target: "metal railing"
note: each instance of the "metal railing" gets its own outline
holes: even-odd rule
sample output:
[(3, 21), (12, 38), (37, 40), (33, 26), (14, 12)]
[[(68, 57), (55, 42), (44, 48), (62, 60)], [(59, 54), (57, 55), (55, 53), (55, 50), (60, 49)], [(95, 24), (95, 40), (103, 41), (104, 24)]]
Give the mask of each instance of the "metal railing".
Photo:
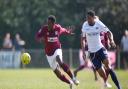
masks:
[[(19, 51), (0, 51), (0, 68), (21, 68), (23, 66), (21, 62), (20, 57), (21, 52)], [(26, 52), (29, 52), (31, 56), (32, 60), (31, 58), (31, 63), (25, 66), (25, 67), (30, 68), (48, 68), (49, 66), (49, 65), (46, 58), (45, 53), (43, 49), (29, 49), (31, 50), (26, 50)], [(80, 63), (79, 58), (80, 60), (80, 50), (78, 49), (65, 49), (61, 50), (63, 51), (63, 58), (64, 62), (68, 64), (69, 66), (75, 68), (73, 67), (78, 67)], [(120, 53), (115, 53), (117, 52), (111, 51), (114, 52), (116, 57), (115, 56), (116, 60), (115, 58), (116, 61), (115, 66), (116, 64), (116, 68), (120, 69), (122, 65), (121, 64), (121, 60)]]

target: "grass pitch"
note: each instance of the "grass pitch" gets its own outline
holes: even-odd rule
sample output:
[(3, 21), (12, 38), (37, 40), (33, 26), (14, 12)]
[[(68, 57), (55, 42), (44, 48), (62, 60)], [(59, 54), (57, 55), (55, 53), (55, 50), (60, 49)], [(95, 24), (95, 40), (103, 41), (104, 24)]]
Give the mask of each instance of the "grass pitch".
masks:
[[(54, 74), (51, 69), (15, 69), (17, 70), (9, 69), (3, 69), (5, 70), (0, 70), (0, 89), (69, 89), (69, 86), (66, 84), (60, 81)], [(75, 88), (78, 89), (104, 89), (102, 79), (98, 78), (100, 79), (98, 81), (94, 81), (94, 77), (92, 71), (88, 70), (84, 70), (80, 72), (79, 71), (78, 78), (80, 80), (80, 84)], [(116, 73), (120, 82), (122, 86), (122, 89), (128, 89), (128, 71), (117, 70)], [(116, 89), (115, 85), (113, 83), (109, 77), (109, 81), (113, 86), (114, 87), (110, 89)]]

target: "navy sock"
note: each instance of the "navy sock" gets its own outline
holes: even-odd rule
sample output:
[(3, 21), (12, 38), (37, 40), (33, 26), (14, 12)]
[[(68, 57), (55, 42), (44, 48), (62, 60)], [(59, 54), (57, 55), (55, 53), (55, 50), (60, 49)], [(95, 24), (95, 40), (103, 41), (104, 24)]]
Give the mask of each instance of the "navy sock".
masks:
[(117, 87), (119, 89), (121, 89), (120, 85), (116, 76), (115, 72), (111, 69), (110, 68), (109, 72), (113, 81)]

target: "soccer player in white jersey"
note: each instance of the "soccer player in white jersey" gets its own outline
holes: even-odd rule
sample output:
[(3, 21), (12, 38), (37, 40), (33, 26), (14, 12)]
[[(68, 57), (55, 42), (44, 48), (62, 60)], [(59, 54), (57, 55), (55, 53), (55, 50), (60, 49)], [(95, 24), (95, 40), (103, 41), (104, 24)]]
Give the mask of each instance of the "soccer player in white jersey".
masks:
[[(89, 45), (85, 44), (85, 49), (84, 49), (86, 56), (86, 58), (82, 58), (80, 61), (80, 66), (74, 70), (74, 72), (75, 78), (77, 76), (78, 72), (79, 72), (85, 68), (86, 66), (87, 68), (89, 61), (88, 63), (89, 59), (88, 61), (89, 58), (90, 60), (88, 50), (88, 46)], [(101, 32), (100, 34), (101, 42), (107, 50), (108, 49), (110, 48), (109, 41), (108, 37), (106, 32)], [(94, 67), (93, 66), (92, 64), (90, 68), (93, 70), (95, 80), (97, 81), (98, 79), (96, 71)], [(95, 15), (95, 21), (99, 21), (98, 22), (102, 23), (97, 15), (96, 17)], [(86, 41), (81, 38), (81, 46), (83, 41)], [(111, 88), (112, 87), (109, 83), (107, 87)], [(105, 69), (105, 71), (106, 71), (106, 70)]]
[(85, 47), (85, 42), (87, 42), (88, 46), (88, 52), (89, 50), (91, 60), (95, 68), (101, 77), (103, 78), (105, 86), (107, 86), (107, 72), (103, 70), (105, 70), (102, 64), (104, 64), (104, 65), (106, 69), (110, 75), (113, 81), (117, 87), (117, 89), (121, 89), (121, 88), (115, 73), (114, 72), (111, 68), (110, 64), (109, 64), (107, 51), (106, 49), (101, 42), (100, 35), (101, 32), (107, 32), (109, 40), (110, 40), (110, 44), (112, 47), (116, 47), (115, 43), (113, 39), (113, 35), (109, 29), (102, 23), (98, 21), (95, 21), (95, 12), (91, 10), (89, 12), (88, 10), (87, 17), (87, 22), (84, 22), (83, 26), (82, 27), (82, 39), (86, 40), (87, 41), (83, 41), (82, 45), (83, 55), (86, 56), (84, 51)]

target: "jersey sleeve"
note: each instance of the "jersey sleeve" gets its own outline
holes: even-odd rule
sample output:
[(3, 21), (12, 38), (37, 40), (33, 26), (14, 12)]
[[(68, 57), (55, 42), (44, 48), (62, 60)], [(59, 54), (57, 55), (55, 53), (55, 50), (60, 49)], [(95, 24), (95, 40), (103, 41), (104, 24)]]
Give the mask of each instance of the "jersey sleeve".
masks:
[(98, 22), (100, 25), (101, 29), (99, 29), (103, 32), (105, 32), (110, 31), (106, 25), (104, 24), (99, 20)]
[(59, 32), (60, 35), (63, 34), (65, 35), (70, 34), (70, 31), (65, 28), (64, 28), (59, 25), (58, 24)]

